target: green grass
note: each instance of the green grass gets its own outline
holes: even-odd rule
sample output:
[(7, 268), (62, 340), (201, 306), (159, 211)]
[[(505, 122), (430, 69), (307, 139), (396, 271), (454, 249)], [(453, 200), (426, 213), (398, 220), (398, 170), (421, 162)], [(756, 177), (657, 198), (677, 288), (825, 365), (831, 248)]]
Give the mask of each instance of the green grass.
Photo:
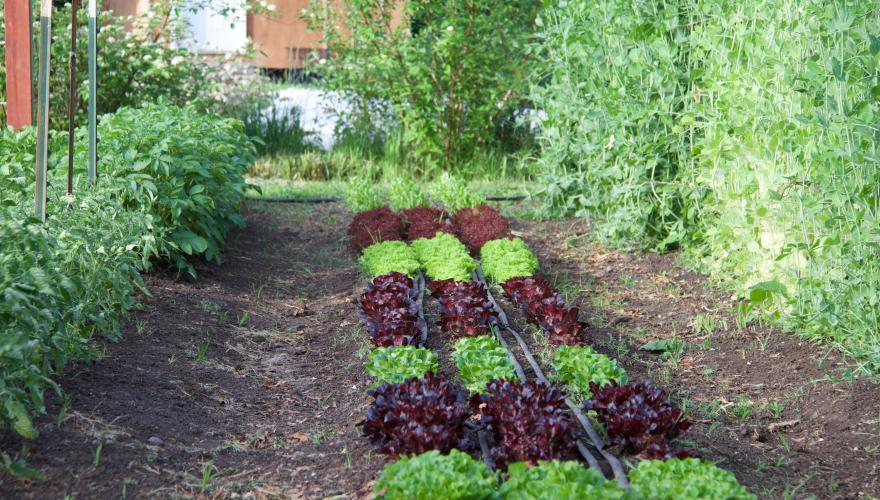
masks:
[[(273, 178), (250, 177), (246, 179), (249, 184), (260, 186), (261, 193), (251, 189), (248, 193), (248, 197), (261, 198), (300, 198), (323, 197), (342, 197), (345, 192), (346, 183), (339, 180), (316, 181), (312, 180), (292, 180)], [(470, 181), (469, 186), (476, 194), (499, 196), (522, 195), (527, 193), (530, 183), (522, 180), (508, 179), (504, 179), (496, 181)], [(388, 194), (390, 184), (386, 182), (377, 182), (376, 188), (383, 196)], [(417, 183), (418, 187), (427, 190), (427, 183)]]

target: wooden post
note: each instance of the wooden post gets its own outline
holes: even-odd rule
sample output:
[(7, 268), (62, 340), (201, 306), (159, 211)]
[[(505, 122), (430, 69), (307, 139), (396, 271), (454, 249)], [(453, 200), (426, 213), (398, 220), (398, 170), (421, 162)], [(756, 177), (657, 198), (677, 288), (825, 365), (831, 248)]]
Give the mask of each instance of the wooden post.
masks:
[(16, 130), (33, 124), (33, 92), (31, 10), (30, 0), (6, 0), (4, 7), (5, 15), (6, 51), (5, 57), (6, 73), (7, 123)]
[(37, 132), (35, 210), (35, 216), (43, 222), (46, 218), (47, 177), (48, 155), (49, 107), (49, 84), (51, 28), (52, 4), (51, 0), (41, 0), (40, 25), (39, 56), (38, 94), (37, 115)]
[(88, 76), (89, 80), (88, 121), (88, 179), (93, 185), (96, 181), (97, 171), (97, 31), (98, 27), (97, 22), (97, 0), (88, 0)]

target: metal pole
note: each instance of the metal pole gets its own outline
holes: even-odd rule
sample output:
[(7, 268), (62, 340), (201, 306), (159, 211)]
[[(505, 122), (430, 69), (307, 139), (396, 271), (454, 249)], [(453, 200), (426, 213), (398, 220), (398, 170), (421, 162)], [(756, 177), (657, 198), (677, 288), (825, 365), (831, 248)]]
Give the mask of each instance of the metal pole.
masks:
[(48, 149), (49, 93), (49, 80), (52, 6), (51, 0), (41, 0), (40, 25), (38, 93), (36, 171), (35, 210), (35, 216), (42, 221), (46, 221), (46, 205)]
[(6, 74), (7, 118), (7, 124), (16, 130), (33, 124), (33, 89), (31, 0), (6, 0), (4, 7), (5, 16), (6, 50), (5, 56)]
[(69, 117), (68, 140), (68, 165), (67, 193), (70, 197), (73, 192), (74, 162), (74, 147), (77, 81), (76, 74), (78, 17), (79, 0), (72, 0), (71, 29), (71, 49), (69, 53), (69, 103), (68, 113)]
[(96, 181), (97, 173), (97, 28), (97, 0), (88, 0), (88, 23), (89, 27), (88, 42), (88, 58), (89, 90), (88, 113), (89, 117), (88, 130), (88, 179), (93, 185)]

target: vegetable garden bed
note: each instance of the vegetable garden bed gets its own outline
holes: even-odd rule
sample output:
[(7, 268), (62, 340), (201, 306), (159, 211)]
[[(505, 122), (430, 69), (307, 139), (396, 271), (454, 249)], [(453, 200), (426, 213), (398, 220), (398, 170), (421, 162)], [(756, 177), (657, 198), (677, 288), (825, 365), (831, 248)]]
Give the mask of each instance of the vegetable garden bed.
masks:
[[(681, 410), (667, 400), (666, 392), (648, 382), (626, 383), (626, 373), (614, 362), (586, 345), (588, 325), (579, 320), (578, 307), (566, 308), (564, 297), (536, 273), (540, 264), (525, 242), (511, 233), (509, 222), (495, 210), (481, 204), (449, 214), (438, 208), (415, 207), (396, 214), (386, 206), (358, 213), (349, 228), (351, 246), (362, 252), (361, 264), (372, 280), (361, 297), (360, 308), (377, 351), (370, 358), (380, 385), (369, 393), (375, 400), (361, 426), (382, 453), (401, 461), (389, 467), (376, 484), (375, 493), (386, 498), (424, 498), (438, 495), (460, 498), (488, 497), (527, 498), (536, 483), (546, 483), (540, 491), (545, 495), (582, 495), (594, 492), (602, 497), (675, 498), (684, 495), (696, 498), (751, 498), (731, 474), (697, 458), (698, 451), (675, 446), (672, 441), (691, 426)], [(515, 304), (528, 322), (538, 325), (556, 350), (551, 357), (557, 383), (551, 382), (520, 333), (511, 324), (503, 307), (494, 299), (487, 276)], [(438, 374), (437, 356), (424, 347), (428, 332), (423, 310), (424, 275), (431, 280), (428, 285), (439, 304), (439, 329), (455, 341), (452, 356), (459, 373), (459, 382)], [(627, 472), (617, 453), (644, 459)], [(512, 335), (531, 372), (526, 371), (505, 336)], [(567, 396), (566, 390), (584, 399), (582, 407)], [(589, 469), (575, 465), (580, 457)], [(483, 465), (466, 452), (482, 457)], [(377, 368), (375, 358), (385, 361)]]

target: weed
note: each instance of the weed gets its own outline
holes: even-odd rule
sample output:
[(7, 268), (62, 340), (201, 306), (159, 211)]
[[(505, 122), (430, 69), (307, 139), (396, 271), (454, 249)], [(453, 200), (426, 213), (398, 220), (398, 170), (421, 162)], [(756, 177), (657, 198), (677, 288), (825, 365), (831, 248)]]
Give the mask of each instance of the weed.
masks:
[(98, 467), (100, 462), (103, 447), (103, 443), (99, 443), (97, 447), (95, 449), (93, 453), (93, 466)]
[(771, 401), (773, 402), (768, 403), (767, 408), (770, 411), (772, 418), (777, 419), (781, 418), (782, 414), (784, 410), (784, 405), (776, 401)]

